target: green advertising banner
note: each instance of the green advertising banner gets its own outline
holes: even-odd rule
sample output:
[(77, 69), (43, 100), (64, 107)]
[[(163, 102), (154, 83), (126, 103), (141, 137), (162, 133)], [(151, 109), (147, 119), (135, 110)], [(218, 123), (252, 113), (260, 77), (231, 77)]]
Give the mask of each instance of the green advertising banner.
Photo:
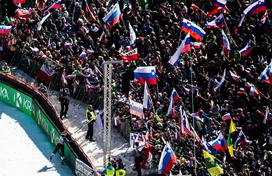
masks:
[[(0, 82), (0, 100), (17, 108), (33, 118), (41, 129), (45, 132), (51, 143), (55, 146), (58, 142), (58, 141), (60, 134), (55, 128), (37, 103), (30, 97), (22, 93), (15, 89)], [(65, 144), (64, 152), (67, 163), (73, 170), (74, 172), (75, 168), (75, 162), (76, 158), (70, 148)]]
[(2, 83), (0, 83), (0, 100), (1, 100), (13, 106), (14, 106), (20, 110), (26, 113), (27, 115), (32, 116), (32, 98), (31, 98), (28, 96)]

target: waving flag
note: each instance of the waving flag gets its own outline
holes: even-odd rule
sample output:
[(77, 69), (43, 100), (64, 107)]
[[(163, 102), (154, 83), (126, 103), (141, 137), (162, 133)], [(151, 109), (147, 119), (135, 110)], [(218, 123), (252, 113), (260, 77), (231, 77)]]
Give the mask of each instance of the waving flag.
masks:
[(145, 84), (145, 82), (148, 84), (157, 84), (156, 71), (155, 67), (153, 66), (145, 66), (141, 67), (137, 67), (134, 71), (134, 77), (137, 81), (137, 82), (141, 84)]
[(143, 108), (150, 109), (152, 104), (152, 103), (149, 92), (148, 86), (146, 82), (145, 81), (144, 93), (143, 104)]
[(116, 3), (108, 13), (105, 17), (104, 16), (102, 20), (104, 21), (104, 23), (110, 24), (108, 25), (113, 26), (118, 23), (121, 17), (121, 11), (118, 3)]
[(208, 142), (215, 150), (221, 150), (219, 151), (225, 152), (227, 149), (227, 144), (225, 139), (221, 132), (220, 133), (216, 139), (212, 141)]
[(136, 34), (134, 30), (130, 24), (129, 23), (129, 27), (130, 41), (130, 45), (133, 45), (136, 39)]
[(240, 82), (240, 76), (239, 76), (234, 73), (230, 71), (229, 70), (230, 75), (234, 81)]
[(227, 114), (223, 115), (222, 119), (226, 121), (227, 120), (231, 120), (231, 116), (230, 113), (225, 113)]
[(231, 48), (230, 47), (230, 43), (224, 31), (225, 30), (220, 31), (222, 32), (223, 44), (223, 48), (225, 53), (228, 58), (230, 55)]
[(253, 142), (249, 140), (248, 140), (246, 136), (245, 135), (242, 130), (239, 132), (239, 134), (234, 144), (234, 148), (236, 148), (240, 145), (249, 145)]
[(203, 154), (206, 166), (208, 171), (211, 176), (216, 176), (224, 174), (224, 172), (222, 168), (215, 162), (215, 157), (204, 150), (203, 149)]
[(42, 18), (40, 22), (38, 22), (37, 29), (39, 32), (42, 28), (42, 25), (51, 14), (52, 13), (48, 13), (47, 15)]
[(220, 7), (224, 8), (227, 2), (227, 0), (212, 0), (212, 1), (216, 7)]
[(199, 49), (204, 46), (206, 46), (201, 42), (191, 42), (191, 46), (192, 45), (194, 49)]
[(204, 120), (204, 119), (200, 117), (200, 111), (198, 111), (190, 115), (194, 118), (194, 120), (198, 122), (202, 122), (203, 124)]
[(182, 134), (184, 134), (191, 135), (192, 133), (190, 129), (190, 125), (187, 118), (186, 113), (185, 114), (184, 109), (183, 111), (181, 105), (180, 108), (181, 122), (181, 130)]
[(210, 16), (214, 15), (222, 11), (223, 10), (225, 9), (221, 7), (217, 7), (215, 8), (210, 11), (209, 11), (207, 15)]
[(257, 89), (255, 85), (247, 82), (246, 85), (250, 90), (249, 95), (255, 97), (259, 95), (260, 93), (258, 89)]
[(190, 35), (198, 41), (202, 41), (206, 33), (203, 29), (192, 22), (184, 18), (183, 21), (181, 28), (181, 30), (187, 33), (190, 32)]
[(0, 25), (0, 34), (9, 34), (11, 32), (12, 26), (10, 26)]
[(135, 49), (122, 53), (121, 54), (121, 55), (123, 62), (131, 62), (139, 59), (138, 56), (138, 51), (136, 47)]
[(253, 49), (253, 46), (252, 41), (249, 41), (245, 47), (239, 51), (240, 56), (243, 57), (247, 56)]
[(13, 0), (13, 3), (16, 4), (21, 4), (25, 3), (25, 0)]
[(53, 81), (54, 81), (55, 77), (55, 71), (53, 67), (48, 63), (44, 63), (40, 69), (37, 73), (37, 78), (44, 82), (44, 83), (48, 84)]
[(258, 1), (257, 1), (248, 6), (244, 11), (245, 12), (243, 12), (246, 17), (252, 16), (253, 15), (267, 10), (266, 4), (267, 6), (266, 2), (263, 1), (265, 0), (260, 0)]
[(158, 170), (158, 174), (168, 175), (172, 169), (172, 168), (177, 161), (177, 158), (169, 143), (167, 142), (163, 149), (163, 151), (162, 151), (159, 163)]
[(220, 14), (220, 15), (215, 18), (215, 19), (211, 21), (206, 23), (205, 26), (210, 29), (213, 28), (220, 28), (224, 27), (225, 23), (224, 22), (224, 18), (223, 14)]
[(215, 92), (221, 87), (225, 80), (226, 73), (226, 69), (225, 69), (220, 81), (219, 83), (216, 79), (215, 81), (217, 85), (216, 86), (214, 89)]
[(143, 113), (143, 104), (136, 102), (132, 100), (130, 100), (130, 113), (142, 119), (144, 114)]
[(270, 79), (271, 74), (269, 70), (271, 70), (272, 66), (272, 60), (269, 65), (267, 65), (258, 78), (258, 80), (259, 80), (268, 84), (271, 84)]
[(62, 0), (58, 0), (56, 1), (51, 5), (48, 7), (47, 8), (45, 11), (46, 12), (50, 10), (51, 9), (58, 9), (62, 8), (61, 1)]
[(15, 12), (16, 17), (23, 19), (28, 19), (34, 11), (33, 9), (27, 9), (29, 10), (23, 9), (17, 9)]
[(208, 152), (208, 153), (212, 153), (208, 146), (207, 147), (207, 142), (204, 136), (202, 136), (201, 144), (204, 150)]
[(168, 116), (174, 117), (176, 116), (175, 111), (175, 107), (174, 103), (178, 100), (180, 99), (180, 98), (177, 93), (174, 87), (171, 94), (171, 96), (170, 103), (168, 108), (167, 115)]
[(231, 134), (236, 131), (237, 131), (236, 127), (232, 119), (231, 120), (229, 128), (229, 133), (227, 141), (228, 150), (231, 157), (234, 157), (233, 146), (232, 137), (231, 139)]
[(170, 64), (173, 65), (177, 64), (179, 60), (181, 54), (188, 52), (190, 52), (190, 31), (186, 36), (185, 38), (180, 45), (176, 51), (173, 56), (172, 55), (169, 61)]

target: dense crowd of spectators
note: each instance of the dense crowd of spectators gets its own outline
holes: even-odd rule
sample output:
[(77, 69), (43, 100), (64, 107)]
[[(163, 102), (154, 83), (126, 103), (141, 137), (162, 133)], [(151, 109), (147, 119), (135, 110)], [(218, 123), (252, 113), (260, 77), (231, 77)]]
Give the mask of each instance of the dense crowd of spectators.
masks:
[[(233, 135), (234, 141), (238, 135), (240, 128), (253, 144), (236, 148), (234, 158), (230, 157), (228, 152), (217, 152), (216, 156), (224, 170), (224, 175), (271, 175), (272, 157), (272, 120), (269, 113), (267, 123), (263, 123), (267, 106), (271, 110), (271, 89), (269, 84), (263, 82), (258, 79), (260, 74), (270, 62), (272, 51), (270, 12), (268, 18), (265, 23), (261, 22), (263, 13), (246, 18), (242, 26), (238, 27), (243, 11), (251, 2), (243, 0), (228, 0), (227, 5), (228, 10), (224, 11), (224, 18), (227, 25), (224, 29), (228, 36), (231, 43), (231, 49), (230, 57), (226, 57), (223, 51), (221, 29), (207, 29), (203, 24), (214, 19), (216, 15), (210, 16), (199, 10), (191, 8), (192, 2), (205, 12), (211, 11), (214, 7), (212, 1), (196, 0), (177, 1), (173, 0), (141, 0), (119, 1), (123, 17), (117, 25), (110, 27), (103, 23), (102, 19), (117, 0), (107, 1), (100, 0), (87, 1), (94, 16), (86, 13), (84, 1), (62, 0), (63, 8), (50, 10), (51, 15), (44, 23), (41, 30), (37, 30), (37, 24), (47, 12), (43, 9), (54, 1), (38, 0), (38, 4), (32, 3), (22, 4), (22, 7), (34, 9), (29, 17), (15, 17), (11, 19), (5, 18), (5, 25), (12, 25), (12, 32), (4, 38), (5, 47), (4, 54), (7, 61), (16, 65), (34, 77), (44, 62), (56, 70), (56, 79), (50, 86), (57, 89), (65, 85), (69, 88), (72, 96), (92, 104), (97, 108), (102, 105), (103, 77), (102, 62), (108, 60), (121, 60), (120, 52), (130, 47), (129, 34), (129, 23), (133, 27), (138, 38), (131, 47), (138, 48), (139, 60), (119, 66), (115, 66), (113, 84), (114, 110), (120, 121), (129, 115), (128, 101), (120, 101), (123, 96), (139, 102), (143, 100), (143, 85), (136, 84), (133, 80), (133, 70), (138, 66), (156, 66), (158, 86), (149, 86), (154, 108), (145, 111), (145, 118), (141, 119), (134, 117), (130, 119), (132, 131), (144, 134), (152, 128), (154, 131), (143, 151), (150, 150), (153, 156), (151, 167), (157, 168), (164, 140), (169, 141), (178, 158), (178, 162), (173, 169), (173, 175), (178, 173), (203, 175), (207, 174), (201, 152), (202, 148), (199, 143), (195, 143), (196, 150), (194, 154), (194, 137), (182, 135), (179, 126), (179, 106), (181, 105), (189, 114), (199, 111), (201, 117), (205, 119), (203, 123), (195, 123), (196, 132), (200, 138), (205, 137), (207, 141), (215, 140), (220, 130), (227, 139), (229, 122), (221, 119), (225, 113), (230, 113), (238, 129)], [(199, 25), (207, 32), (200, 48), (191, 48), (191, 53), (182, 56), (181, 63), (176, 67), (171, 66), (168, 61), (186, 34), (179, 29), (183, 18), (189, 19)], [(176, 117), (166, 117), (171, 92), (174, 87), (182, 99), (176, 104)], [(238, 51), (246, 45), (250, 39), (254, 44), (254, 50), (246, 57), (240, 57)], [(213, 91), (219, 79), (226, 69), (226, 79), (218, 91)], [(248, 83), (254, 84), (260, 93), (255, 96), (250, 95)], [(239, 80), (235, 80), (230, 76), (229, 70), (239, 76)], [(64, 72), (67, 83), (61, 77)], [(196, 164), (197, 169), (197, 173), (193, 172)], [(193, 118), (188, 116), (190, 124)], [(192, 61), (192, 70), (189, 66)]]

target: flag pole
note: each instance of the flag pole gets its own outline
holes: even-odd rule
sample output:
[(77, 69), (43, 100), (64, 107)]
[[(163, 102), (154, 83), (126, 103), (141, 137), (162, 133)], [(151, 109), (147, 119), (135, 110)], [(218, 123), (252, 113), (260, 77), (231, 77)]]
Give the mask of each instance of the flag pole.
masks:
[[(194, 112), (194, 94), (193, 90), (194, 92), (193, 83), (193, 75), (192, 62), (192, 58), (191, 49), (190, 51), (190, 63), (191, 79), (191, 85), (192, 83), (191, 90), (192, 101), (192, 105), (191, 109), (192, 107), (192, 112)], [(193, 152), (194, 159), (196, 156), (196, 150), (195, 148), (196, 138), (194, 134)], [(195, 160), (194, 161), (194, 171), (195, 175), (197, 175), (196, 168), (197, 167), (196, 164), (197, 164)], [(195, 119), (193, 118), (192, 117), (193, 121), (193, 127), (195, 130)]]
[(226, 22), (224, 15), (221, 13), (223, 17), (225, 26), (226, 26), (227, 31), (231, 39), (235, 46), (236, 47), (238, 47), (231, 35), (230, 32), (229, 28)]

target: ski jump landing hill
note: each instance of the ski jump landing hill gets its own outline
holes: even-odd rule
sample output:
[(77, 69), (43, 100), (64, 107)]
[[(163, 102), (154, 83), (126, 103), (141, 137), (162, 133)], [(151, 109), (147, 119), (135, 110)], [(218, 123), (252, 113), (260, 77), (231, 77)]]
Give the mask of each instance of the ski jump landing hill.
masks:
[[(57, 144), (59, 136), (66, 128), (52, 105), (45, 96), (38, 91), (37, 88), (11, 75), (2, 73), (0, 71), (0, 100), (10, 105), (15, 107), (28, 115), (34, 119), (37, 124), (44, 132), (54, 147)], [(94, 175), (99, 175), (96, 170), (95, 166), (79, 146), (70, 133), (68, 132), (67, 139), (72, 141), (65, 145), (64, 151), (65, 157), (65, 161), (70, 168), (74, 171), (75, 175), (81, 176)]]

